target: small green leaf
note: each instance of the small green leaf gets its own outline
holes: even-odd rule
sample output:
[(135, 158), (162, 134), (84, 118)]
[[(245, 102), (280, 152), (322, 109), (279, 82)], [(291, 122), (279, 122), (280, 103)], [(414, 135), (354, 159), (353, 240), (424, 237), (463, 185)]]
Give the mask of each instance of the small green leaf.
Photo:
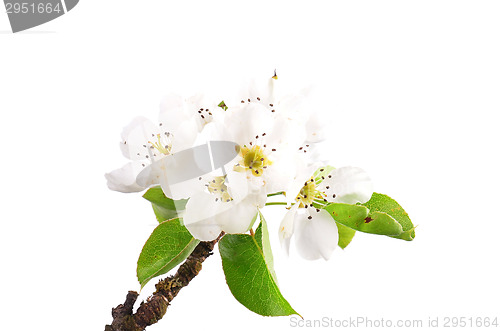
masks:
[(222, 101), (218, 104), (218, 107), (222, 108), (224, 111), (227, 111), (228, 107), (225, 103), (226, 102)]
[(354, 205), (339, 203), (331, 203), (325, 208), (332, 216), (336, 222), (344, 225), (358, 231), (374, 234), (393, 236), (398, 235), (403, 231), (401, 225), (388, 215), (380, 212), (371, 212), (366, 206), (360, 205)]
[(188, 257), (198, 244), (199, 240), (195, 239), (184, 226), (181, 225), (179, 218), (176, 218), (160, 223), (153, 231), (151, 235), (145, 244), (142, 250), (137, 263), (137, 277), (142, 288), (152, 278), (166, 273), (183, 261)]
[(387, 215), (396, 221), (402, 228), (402, 232), (398, 234), (392, 235), (395, 238), (411, 241), (415, 238), (415, 227), (411, 221), (408, 215), (402, 207), (394, 200), (388, 196), (383, 194), (377, 193), (373, 193), (371, 199), (367, 202), (362, 204), (369, 208), (371, 213), (375, 213), (379, 212)]
[(339, 235), (339, 239), (338, 244), (342, 249), (344, 249), (349, 245), (353, 238), (356, 232), (355, 230), (337, 222), (337, 227)]
[(166, 220), (174, 218), (179, 217), (179, 213), (184, 210), (188, 199), (180, 200), (173, 200), (165, 196), (160, 186), (156, 186), (149, 189), (143, 196), (144, 198), (152, 203), (153, 210), (155, 214), (157, 219), (160, 223)]
[(219, 243), (219, 250), (222, 260), (223, 268), (228, 286), (235, 298), (248, 309), (258, 314), (265, 316), (286, 316), (294, 314), (298, 314), (283, 297), (278, 287), (272, 264), (272, 259), (268, 236), (267, 227), (263, 219), (254, 235), (240, 234), (226, 234)]

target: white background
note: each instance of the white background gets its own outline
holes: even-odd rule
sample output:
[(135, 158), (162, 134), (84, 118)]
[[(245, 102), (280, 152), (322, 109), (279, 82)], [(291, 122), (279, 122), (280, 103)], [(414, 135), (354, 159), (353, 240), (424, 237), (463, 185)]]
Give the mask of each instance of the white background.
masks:
[[(142, 246), (156, 224), (150, 205), (138, 194), (122, 194), (107, 190), (103, 174), (124, 164), (118, 145), (121, 130), (134, 116), (143, 115), (155, 119), (161, 97), (172, 91), (188, 94), (205, 91), (223, 94), (253, 76), (277, 69), (280, 81), (298, 88), (315, 82), (330, 133), (329, 157), (334, 166), (357, 165), (370, 173), (377, 192), (387, 193), (401, 203), (418, 227), (413, 243), (359, 233), (346, 251), (338, 250), (329, 261), (303, 262), (293, 249), (287, 259), (277, 244), (277, 229), (282, 212), (267, 212), (280, 287), (285, 297), (305, 319), (366, 317), (375, 320), (423, 319), (425, 326), (429, 317), (499, 317), (499, 203), (498, 114), (500, 107), (500, 4), (495, 1), (351, 1), (255, 2), (183, 1), (181, 5), (166, 1), (83, 1), (65, 16), (23, 33), (11, 34), (6, 14), (0, 13), (0, 63), (1, 253), (2, 330), (102, 330), (111, 320), (110, 309), (123, 301), (128, 290), (140, 290), (135, 277), (135, 264)], [(171, 330), (204, 328), (224, 330), (290, 329), (290, 317), (264, 318), (245, 309), (229, 294), (217, 253), (207, 260), (200, 275), (175, 298), (163, 320), (148, 330)], [(151, 285), (143, 290), (143, 299), (154, 290)]]

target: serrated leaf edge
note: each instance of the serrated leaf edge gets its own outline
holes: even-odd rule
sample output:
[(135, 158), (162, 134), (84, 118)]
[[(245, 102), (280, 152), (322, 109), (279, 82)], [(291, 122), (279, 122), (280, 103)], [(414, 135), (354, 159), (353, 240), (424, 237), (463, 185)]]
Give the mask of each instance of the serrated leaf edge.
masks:
[[(267, 275), (272, 282), (275, 286), (273, 289), (274, 292), (280, 295), (282, 299), (286, 302), (293, 312), (294, 313), (302, 318), (303, 318), (290, 304), (285, 298), (281, 292), (277, 283), (272, 275), (272, 273), (269, 269), (269, 267), (266, 261), (263, 251), (260, 247), (255, 237), (255, 235), (245, 234), (239, 234), (243, 236), (248, 236), (252, 238), (253, 241), (259, 252), (268, 272)], [(251, 311), (254, 312), (254, 311), (245, 306), (242, 302), (237, 299), (234, 295), (233, 291), (229, 285), (230, 284), (227, 284), (230, 291), (233, 295), (233, 297), (245, 307)], [(259, 315), (264, 316), (276, 316), (274, 315), (263, 315), (259, 314)], [(283, 315), (286, 316), (290, 316), (291, 314), (289, 315)], [(227, 279), (226, 282), (227, 283)]]
[[(170, 267), (167, 271), (163, 272), (161, 271), (168, 267), (171, 263), (181, 256), (184, 252), (188, 251), (193, 252), (196, 247), (196, 246), (200, 241), (194, 238), (193, 237), (185, 247), (191, 247), (192, 243), (196, 241), (196, 245), (192, 245), (194, 246), (188, 250), (184, 249), (182, 250), (173, 258), (166, 264), (161, 268), (154, 273), (149, 277), (145, 279), (142, 283), (140, 281), (141, 287), (141, 289), (153, 278), (166, 273), (182, 262), (183, 260), (180, 261), (174, 265)], [(137, 278), (139, 278), (138, 276), (137, 274)]]

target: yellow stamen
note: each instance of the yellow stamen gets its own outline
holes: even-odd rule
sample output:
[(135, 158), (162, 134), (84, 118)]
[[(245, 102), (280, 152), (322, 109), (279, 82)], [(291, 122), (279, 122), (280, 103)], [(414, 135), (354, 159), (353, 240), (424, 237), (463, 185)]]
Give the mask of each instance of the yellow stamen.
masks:
[(295, 199), (299, 204), (300, 209), (305, 207), (306, 206), (310, 206), (317, 198), (323, 199), (323, 194), (322, 192), (317, 190), (315, 180), (311, 177), (304, 185)]
[(210, 193), (216, 195), (218, 199), (220, 199), (224, 202), (228, 202), (232, 200), (232, 197), (228, 194), (228, 189), (225, 183), (225, 176), (216, 176), (212, 181), (208, 183), (207, 188)]
[(265, 154), (263, 149), (260, 146), (256, 145), (251, 148), (244, 146), (240, 148), (239, 154), (242, 159), (234, 168), (234, 170), (242, 172), (244, 171), (251, 170), (252, 174), (257, 177), (262, 176), (263, 172), (268, 166), (272, 165), (272, 161), (269, 160)]
[(161, 135), (159, 134), (157, 134), (157, 139), (159, 140), (155, 143), (148, 141), (149, 145), (150, 144), (161, 153), (165, 155), (169, 155), (171, 151), (171, 146), (167, 144), (168, 145), (163, 145), (161, 139)]

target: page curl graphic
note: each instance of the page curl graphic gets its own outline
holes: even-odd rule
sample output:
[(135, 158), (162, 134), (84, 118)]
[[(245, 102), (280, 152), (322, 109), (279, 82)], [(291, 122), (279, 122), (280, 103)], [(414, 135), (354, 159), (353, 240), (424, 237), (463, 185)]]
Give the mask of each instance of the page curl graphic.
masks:
[(12, 30), (14, 33), (26, 30), (50, 21), (63, 15), (75, 7), (80, 0), (4, 0), (5, 7), (10, 23)]

